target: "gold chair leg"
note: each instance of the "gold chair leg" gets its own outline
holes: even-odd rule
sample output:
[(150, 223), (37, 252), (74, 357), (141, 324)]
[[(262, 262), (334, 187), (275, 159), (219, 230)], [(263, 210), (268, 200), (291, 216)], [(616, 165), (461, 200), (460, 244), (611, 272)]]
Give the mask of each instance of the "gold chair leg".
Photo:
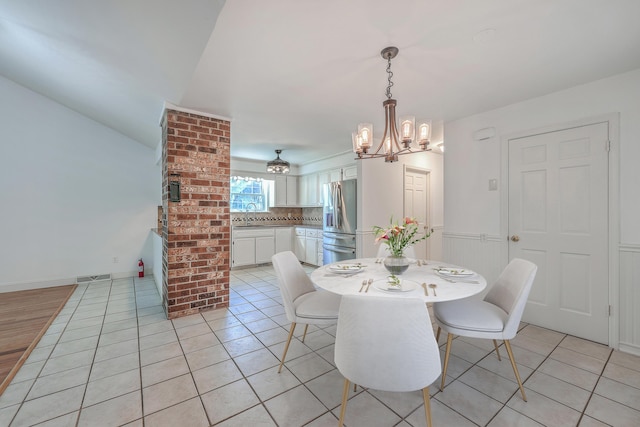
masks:
[(425, 410), (425, 414), (427, 422), (427, 427), (432, 427), (431, 413), (430, 400), (429, 391), (429, 387), (426, 387), (422, 389), (424, 404)]
[(349, 386), (350, 384), (349, 380), (345, 378), (345, 382), (344, 383), (342, 400), (340, 414), (339, 422), (338, 427), (342, 427), (344, 422), (344, 418), (346, 410), (347, 400), (349, 390)]
[(505, 346), (510, 359), (511, 364), (518, 383), (522, 396), (523, 400), (526, 402), (527, 400), (526, 396), (520, 376), (518, 371), (513, 353), (510, 344), (509, 340), (504, 340)]
[(493, 341), (497, 356), (498, 360), (501, 361), (501, 357), (499, 352), (497, 340), (494, 339)]
[(302, 339), (303, 344), (306, 337), (307, 331), (309, 324), (306, 324), (305, 327)]
[(445, 354), (445, 358), (442, 375), (440, 390), (441, 392), (443, 389), (445, 384), (446, 374), (448, 366), (449, 359), (451, 347), (453, 336), (453, 334), (449, 333), (448, 332)]
[(291, 323), (290, 331), (288, 337), (281, 360), (278, 370), (278, 373), (280, 373), (283, 366), (288, 349), (295, 330), (296, 325), (295, 321)]
[(442, 328), (438, 327), (436, 335), (436, 340), (437, 344), (439, 343), (439, 339), (441, 331), (441, 329)]

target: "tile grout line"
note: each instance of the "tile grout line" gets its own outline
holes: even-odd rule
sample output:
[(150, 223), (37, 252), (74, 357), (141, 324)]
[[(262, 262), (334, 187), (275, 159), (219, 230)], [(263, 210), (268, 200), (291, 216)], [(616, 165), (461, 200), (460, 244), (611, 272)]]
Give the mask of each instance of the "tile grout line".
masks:
[[(77, 415), (75, 426), (78, 427), (80, 419), (82, 413), (83, 405), (86, 395), (90, 381), (92, 371), (93, 371), (95, 360), (102, 335), (103, 330), (109, 305), (110, 299), (113, 283), (113, 279), (111, 279), (109, 285), (109, 290), (101, 324), (100, 330), (98, 334), (98, 338), (90, 366), (89, 371), (85, 385), (85, 387), (78, 411), (78, 417)], [(87, 289), (90, 288), (88, 284)]]
[(581, 425), (580, 424), (583, 418), (590, 402), (601, 379), (608, 365), (613, 354), (613, 349), (610, 349), (607, 359), (604, 364), (593, 388), (591, 391), (589, 396), (579, 417), (577, 425)]
[(145, 423), (144, 400), (143, 384), (142, 377), (142, 363), (141, 352), (139, 314), (137, 296), (137, 284), (134, 276), (133, 279), (133, 287), (134, 291), (133, 294), (135, 306), (136, 318), (136, 329), (138, 353), (138, 369), (140, 385), (140, 408), (141, 406), (140, 413), (142, 422), (142, 426), (144, 427)]

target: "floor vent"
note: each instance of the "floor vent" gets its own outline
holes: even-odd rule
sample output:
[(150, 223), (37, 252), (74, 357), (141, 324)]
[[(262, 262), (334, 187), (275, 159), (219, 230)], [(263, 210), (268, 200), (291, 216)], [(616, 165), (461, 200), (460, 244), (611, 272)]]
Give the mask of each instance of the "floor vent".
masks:
[(85, 283), (101, 281), (107, 280), (111, 280), (111, 274), (104, 274), (100, 275), (94, 275), (77, 277), (77, 282), (78, 284)]

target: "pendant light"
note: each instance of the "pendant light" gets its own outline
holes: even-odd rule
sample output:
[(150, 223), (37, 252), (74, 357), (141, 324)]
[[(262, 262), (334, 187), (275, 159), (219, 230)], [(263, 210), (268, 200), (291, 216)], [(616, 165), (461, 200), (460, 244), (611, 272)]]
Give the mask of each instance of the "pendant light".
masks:
[(290, 163), (284, 160), (280, 159), (280, 154), (283, 150), (276, 149), (277, 158), (267, 163), (267, 172), (277, 174), (284, 174), (289, 172), (290, 168)]
[(396, 100), (392, 98), (391, 89), (393, 85), (392, 79), (391, 60), (396, 57), (399, 51), (398, 47), (387, 47), (381, 51), (382, 58), (387, 60), (388, 85), (386, 91), (386, 99), (383, 103), (385, 114), (385, 127), (383, 136), (375, 152), (369, 152), (372, 146), (373, 132), (373, 125), (369, 123), (361, 123), (358, 127), (358, 131), (352, 134), (353, 151), (358, 155), (357, 159), (384, 158), (386, 162), (393, 162), (398, 160), (398, 156), (418, 152), (429, 151), (429, 140), (431, 129), (431, 121), (422, 121), (418, 127), (417, 146), (413, 143), (416, 139), (415, 130), (415, 118), (411, 116), (401, 117), (399, 127), (396, 121)]

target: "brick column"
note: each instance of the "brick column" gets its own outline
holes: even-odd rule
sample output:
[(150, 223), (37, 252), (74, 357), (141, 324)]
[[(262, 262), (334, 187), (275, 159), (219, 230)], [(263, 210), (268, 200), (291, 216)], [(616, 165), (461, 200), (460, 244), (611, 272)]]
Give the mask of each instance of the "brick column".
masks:
[[(167, 109), (164, 113), (162, 124), (163, 142), (162, 164), (163, 168), (163, 204), (164, 212), (162, 232), (163, 240), (163, 303), (166, 315), (170, 319), (192, 314), (208, 309), (226, 307), (229, 303), (230, 231), (229, 193), (230, 187), (230, 122), (197, 114)], [(181, 202), (169, 202), (169, 183), (177, 179), (181, 185)], [(180, 174), (179, 178), (170, 174)]]

